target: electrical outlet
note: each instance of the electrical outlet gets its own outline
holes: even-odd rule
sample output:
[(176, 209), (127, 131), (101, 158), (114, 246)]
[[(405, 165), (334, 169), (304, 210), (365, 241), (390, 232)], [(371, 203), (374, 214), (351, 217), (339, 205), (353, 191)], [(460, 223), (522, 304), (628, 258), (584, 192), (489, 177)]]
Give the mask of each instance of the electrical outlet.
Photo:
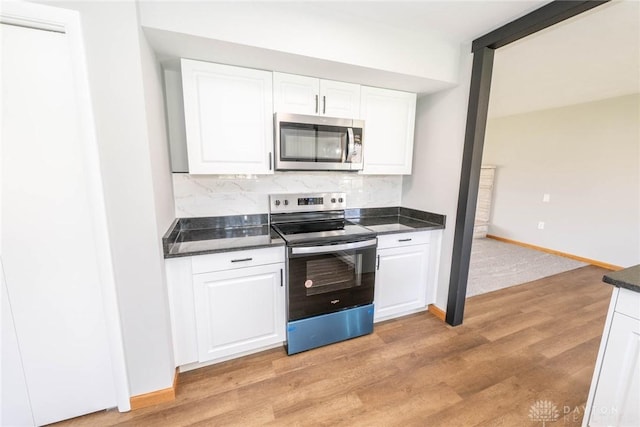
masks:
[(546, 193), (544, 194), (543, 195), (543, 199), (542, 201), (546, 203), (549, 203), (550, 201), (550, 194)]
[(545, 226), (545, 223), (543, 221), (539, 221), (538, 224), (537, 228), (540, 230), (543, 230)]

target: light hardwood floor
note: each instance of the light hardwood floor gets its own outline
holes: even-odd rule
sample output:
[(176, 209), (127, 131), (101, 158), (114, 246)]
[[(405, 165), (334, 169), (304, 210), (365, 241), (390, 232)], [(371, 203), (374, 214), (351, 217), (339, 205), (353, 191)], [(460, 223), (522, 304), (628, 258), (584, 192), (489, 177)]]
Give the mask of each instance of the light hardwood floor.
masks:
[(291, 425), (364, 426), (541, 426), (529, 417), (529, 410), (538, 400), (550, 401), (557, 406), (559, 418), (553, 425), (580, 425), (586, 401), (612, 288), (600, 281), (607, 270), (588, 266), (540, 280), (467, 299), (464, 325), (453, 328), (426, 312), (376, 325), (373, 334), (288, 357), (283, 349), (277, 349), (180, 374), (175, 402), (125, 413), (110, 410), (81, 417), (59, 424), (71, 426), (169, 426), (190, 425), (213, 426)]

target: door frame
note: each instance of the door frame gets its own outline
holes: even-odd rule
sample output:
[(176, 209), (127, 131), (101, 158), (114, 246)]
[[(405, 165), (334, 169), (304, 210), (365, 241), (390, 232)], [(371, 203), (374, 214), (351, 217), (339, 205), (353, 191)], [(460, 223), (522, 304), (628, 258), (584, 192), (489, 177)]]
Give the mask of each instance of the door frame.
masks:
[(88, 195), (92, 213), (92, 226), (96, 247), (98, 274), (107, 330), (113, 381), (115, 386), (117, 406), (120, 412), (130, 411), (130, 394), (121, 326), (109, 237), (97, 139), (95, 131), (95, 125), (89, 87), (89, 82), (80, 15), (78, 11), (34, 3), (12, 1), (3, 3), (0, 12), (0, 23), (62, 33), (66, 34), (66, 39), (69, 45), (79, 113), (80, 135), (85, 143), (83, 155), (86, 167)]
[(445, 322), (453, 326), (461, 325), (463, 320), (472, 244), (474, 223), (487, 118), (494, 54), (495, 50), (584, 12), (608, 2), (610, 0), (584, 0), (578, 1), (555, 0), (501, 27), (474, 40), (472, 44), (473, 62), (461, 171), (450, 278)]

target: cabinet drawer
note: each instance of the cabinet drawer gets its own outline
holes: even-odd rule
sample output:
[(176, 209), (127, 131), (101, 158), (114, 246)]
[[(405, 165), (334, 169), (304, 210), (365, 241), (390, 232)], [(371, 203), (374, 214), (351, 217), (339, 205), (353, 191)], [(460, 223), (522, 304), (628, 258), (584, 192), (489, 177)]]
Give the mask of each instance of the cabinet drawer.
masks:
[(629, 290), (630, 289), (620, 288), (618, 298), (616, 304), (615, 311), (640, 321), (640, 293)]
[(195, 274), (239, 268), (276, 263), (284, 262), (285, 250), (283, 246), (279, 246), (271, 248), (244, 250), (195, 256), (192, 257), (192, 272)]
[(378, 248), (380, 249), (394, 247), (398, 247), (422, 244), (427, 244), (430, 242), (431, 232), (427, 231), (421, 232), (413, 232), (392, 234), (380, 235), (378, 237)]

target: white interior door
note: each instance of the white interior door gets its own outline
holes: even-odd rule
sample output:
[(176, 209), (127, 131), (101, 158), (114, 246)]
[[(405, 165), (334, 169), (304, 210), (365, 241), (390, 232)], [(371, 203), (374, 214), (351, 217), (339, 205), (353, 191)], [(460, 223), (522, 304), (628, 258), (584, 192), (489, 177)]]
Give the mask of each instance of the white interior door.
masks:
[(0, 370), (1, 375), (0, 394), (0, 425), (7, 426), (26, 426), (34, 424), (22, 362), (21, 358), (11, 309), (4, 279), (4, 272), (0, 262), (1, 308), (1, 345), (2, 352)]
[(99, 260), (92, 214), (90, 177), (79, 119), (82, 115), (74, 82), (78, 77), (72, 64), (70, 48), (65, 33), (1, 24), (2, 53), (2, 164), (1, 175), (2, 216), (0, 253), (4, 267), (7, 291), (35, 423), (41, 425), (114, 406), (117, 402), (100, 280)]

